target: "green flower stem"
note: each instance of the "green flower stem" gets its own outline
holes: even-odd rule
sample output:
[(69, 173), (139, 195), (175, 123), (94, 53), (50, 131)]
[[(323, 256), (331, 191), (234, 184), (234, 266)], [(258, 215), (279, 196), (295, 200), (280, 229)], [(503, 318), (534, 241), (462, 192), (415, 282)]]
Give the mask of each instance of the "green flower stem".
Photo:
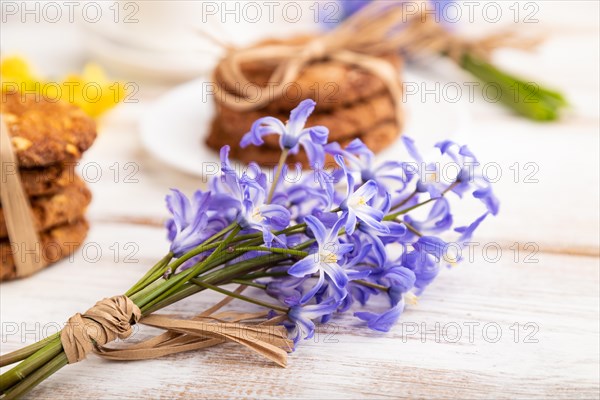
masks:
[[(215, 262), (213, 266), (208, 266), (202, 273), (210, 273), (204, 276), (209, 279), (221, 282), (220, 280), (227, 278), (228, 279), (237, 278), (240, 273), (246, 274), (249, 269), (265, 269), (272, 265), (277, 265), (283, 261), (289, 260), (289, 254), (267, 254), (247, 260), (243, 260), (219, 270), (212, 272), (209, 271), (222, 264)], [(288, 250), (296, 251), (306, 249), (315, 242), (314, 238), (298, 245), (291, 249), (285, 249)], [(236, 250), (222, 262), (226, 262), (236, 258), (242, 254)]]
[(4, 355), (0, 356), (0, 367), (6, 366), (22, 360), (28, 357), (47, 345), (49, 343), (55, 339), (60, 336), (60, 331), (50, 336), (37, 342), (15, 351)]
[(254, 304), (271, 309), (277, 310), (287, 314), (289, 309), (287, 308), (272, 304), (240, 294), (235, 293), (214, 285), (212, 285), (199, 279), (193, 279), (190, 281), (195, 284), (231, 297)]
[(187, 283), (178, 289), (176, 293), (170, 296), (166, 299), (159, 301), (150, 306), (144, 306), (140, 307), (143, 316), (145, 316), (164, 308), (179, 301), (197, 293), (205, 289), (193, 284)]
[[(224, 284), (228, 282), (228, 279), (234, 279), (235, 277), (242, 276), (255, 269), (260, 269), (267, 268), (280, 262), (285, 260), (289, 257), (285, 255), (277, 255), (269, 254), (269, 255), (257, 257), (253, 259), (242, 261), (238, 263), (230, 265), (223, 269), (210, 272), (208, 274), (198, 278), (213, 284)], [(187, 283), (166, 299), (162, 300), (151, 306), (147, 306), (141, 307), (142, 314), (147, 315), (167, 306), (206, 289), (193, 284)]]
[[(225, 240), (221, 242), (218, 246), (206, 259), (196, 266), (166, 281), (158, 288), (150, 294), (150, 298), (143, 298), (138, 306), (150, 306), (166, 298), (173, 293), (187, 281), (192, 278), (198, 275), (207, 264), (220, 257), (222, 251), (242, 228), (238, 225), (236, 225)], [(222, 264), (222, 259), (218, 261)]]
[(441, 193), (441, 196), (444, 196), (453, 189), (460, 183), (457, 177), (457, 180), (456, 180), (451, 184)]
[(311, 239), (307, 241), (294, 247), (294, 249), (299, 250), (305, 249), (309, 247), (317, 241), (315, 239)]
[(62, 344), (60, 340), (60, 336), (57, 336), (40, 349), (27, 358), (15, 367), (0, 376), (0, 393), (4, 393), (17, 383), (23, 380), (62, 352)]
[[(252, 234), (237, 235), (231, 242), (232, 244), (248, 240), (254, 239), (253, 243), (261, 244), (262, 240), (262, 236), (263, 237), (262, 233), (250, 233)], [(306, 223), (300, 223), (282, 230), (278, 231), (274, 231), (273, 234), (277, 236), (278, 235), (292, 233), (299, 233), (303, 232), (306, 228)]]
[(560, 109), (567, 106), (568, 104), (562, 95), (555, 91), (544, 88), (508, 74), (500, 70), (494, 66), (469, 54), (465, 54), (462, 58), (459, 65), (466, 70), (482, 81), (500, 86), (499, 100), (507, 106), (522, 115), (531, 119), (539, 121), (548, 121), (558, 119)]
[(165, 273), (165, 266), (169, 264), (169, 263), (173, 257), (173, 253), (170, 252), (164, 257), (156, 264), (134, 285), (124, 294), (129, 297), (144, 288), (150, 283), (153, 282)]
[(254, 273), (240, 277), (239, 279), (242, 280), (249, 281), (253, 281), (253, 280), (265, 277), (284, 277), (290, 275), (285, 271), (281, 271), (283, 272), (260, 272)]
[[(197, 247), (191, 251), (185, 254), (178, 258), (168, 266), (171, 271), (171, 273), (175, 273), (176, 270), (187, 261), (192, 258), (206, 251), (218, 248), (222, 245), (223, 241), (217, 242), (207, 244), (203, 244)], [(213, 255), (216, 251), (210, 254)]]
[[(441, 194), (440, 196), (431, 198), (425, 201), (415, 205), (399, 211), (395, 213), (389, 214), (384, 217), (384, 220), (395, 220), (399, 216), (407, 213), (415, 209), (425, 205), (431, 202), (439, 199), (443, 197), (455, 187), (460, 183), (456, 180), (448, 186)], [(416, 190), (409, 197), (399, 204), (396, 208), (406, 203), (417, 193)]]
[(8, 391), (6, 392), (6, 396), (2, 397), (2, 400), (11, 400), (19, 398), (24, 395), (53, 374), (68, 364), (67, 358), (64, 352), (59, 352), (59, 354), (54, 357), (24, 379), (17, 385), (13, 387)]
[(277, 254), (286, 254), (301, 257), (305, 257), (309, 254), (303, 251), (290, 249), (280, 248), (273, 248), (275, 247), (270, 248), (261, 246), (248, 246), (244, 247), (236, 247), (235, 250), (240, 251), (254, 251), (269, 252)]
[(206, 282), (213, 284), (222, 284), (227, 283), (231, 280), (247, 274), (247, 273), (257, 269), (263, 269), (272, 265), (275, 265), (282, 261), (288, 259), (289, 255), (277, 254), (269, 254), (257, 257), (249, 260), (245, 260), (235, 264), (230, 265), (225, 268), (211, 272), (201, 278)]
[[(229, 243), (232, 244), (248, 240), (244, 245), (251, 245), (260, 244), (262, 241), (262, 233), (251, 234), (239, 235), (231, 239)], [(300, 233), (306, 229), (306, 223), (300, 223), (282, 230), (273, 232), (274, 235), (293, 233)], [(202, 245), (182, 257), (186, 261), (196, 255), (206, 250), (208, 246), (204, 246), (201, 250)], [(214, 248), (221, 244), (223, 242), (216, 242), (211, 244), (209, 249)], [(235, 254), (231, 257), (226, 257), (223, 262), (236, 258), (240, 254)], [(181, 262), (177, 264), (178, 268), (184, 262)], [(214, 266), (220, 266), (219, 262)]]
[[(182, 285), (198, 273), (198, 269), (205, 265), (206, 259), (200, 263), (196, 264), (196, 266), (171, 277), (166, 280), (161, 280), (157, 281), (158, 284), (139, 294), (141, 296), (134, 296), (130, 298), (141, 308), (151, 302), (157, 301), (158, 297), (167, 294), (168, 291), (173, 288)], [(186, 260), (179, 262), (180, 258), (174, 263), (168, 267), (173, 269), (173, 264), (176, 264), (175, 269), (182, 264)], [(213, 247), (218, 247), (221, 245), (219, 244)], [(216, 253), (214, 251), (211, 255)]]
[(465, 69), (483, 82), (499, 86), (499, 97), (500, 101), (521, 114), (536, 119), (534, 115), (530, 115), (532, 111), (531, 108), (536, 106), (531, 102), (537, 100), (533, 94), (524, 88), (524, 83), (514, 78), (502, 74), (494, 67), (490, 64), (475, 58), (469, 55), (464, 55), (460, 65)]
[[(545, 100), (553, 103), (559, 106), (568, 106), (568, 103), (561, 93), (540, 86), (534, 87), (523, 79), (512, 76), (504, 72), (490, 64), (487, 64), (485, 70), (490, 71), (495, 76), (500, 78), (505, 82), (511, 83), (515, 82), (533, 94), (541, 98), (545, 98)], [(475, 63), (484, 64), (485, 63), (470, 56), (470, 61)]]
[(440, 199), (442, 196), (438, 197), (431, 198), (425, 201), (415, 205), (391, 214), (386, 215), (383, 219), (383, 220), (388, 221), (394, 220), (399, 216), (407, 213), (415, 209), (425, 205), (433, 201)]
[(363, 286), (372, 288), (385, 292), (387, 292), (389, 288), (385, 286), (377, 284), (362, 280), (355, 280), (352, 282), (359, 284)]
[(281, 176), (287, 157), (289, 153), (289, 149), (284, 148), (281, 153), (279, 161), (277, 167), (273, 182), (272, 182), (266, 202), (267, 204), (271, 203), (275, 190)]
[(413, 197), (417, 195), (417, 190), (415, 189), (410, 195), (391, 208), (390, 211), (392, 211), (396, 210), (404, 205), (410, 201)]
[(127, 296), (136, 304), (141, 303), (142, 299), (146, 298), (156, 291), (161, 285), (163, 285), (166, 280), (161, 278), (162, 279), (158, 279), (147, 286), (145, 288), (130, 296)]
[(244, 280), (238, 279), (234, 279), (230, 282), (234, 283), (247, 286), (253, 287), (264, 290), (267, 288), (267, 285), (261, 284), (251, 281)]
[(420, 237), (421, 237), (424, 235), (420, 232), (410, 224), (405, 221), (399, 221), (407, 227), (407, 229), (416, 235)]
[(218, 239), (236, 227), (237, 223), (238, 222), (232, 222), (231, 224), (205, 241), (204, 244), (207, 244), (212, 242)]
[[(289, 259), (289, 255), (285, 254), (267, 254), (247, 260), (244, 260), (234, 264), (229, 265), (225, 268), (211, 272), (202, 277), (205, 282), (214, 283), (222, 283), (227, 281), (227, 279), (234, 279), (240, 276), (246, 275), (256, 269), (265, 269), (272, 265), (276, 265), (281, 262)], [(315, 240), (311, 239), (292, 248), (291, 250), (301, 250), (306, 248), (313, 244)]]

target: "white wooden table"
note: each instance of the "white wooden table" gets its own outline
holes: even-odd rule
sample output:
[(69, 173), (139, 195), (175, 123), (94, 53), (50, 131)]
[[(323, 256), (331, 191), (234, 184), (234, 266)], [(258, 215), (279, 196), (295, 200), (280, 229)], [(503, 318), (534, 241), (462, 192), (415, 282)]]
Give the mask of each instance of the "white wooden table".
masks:
[[(543, 28), (559, 31), (536, 54), (500, 53), (497, 60), (515, 71), (535, 71), (536, 76), (564, 91), (574, 108), (560, 123), (538, 124), (510, 115), (500, 107), (477, 101), (471, 106), (472, 124), (463, 138), (482, 160), (499, 162), (504, 176), (496, 186), (503, 212), (483, 226), (478, 239), (482, 244), (496, 242), (502, 247), (502, 255), (492, 263), (478, 248), (472, 261), (443, 272), (415, 306), (407, 308), (400, 324), (387, 334), (375, 334), (345, 316), (320, 329), (314, 340), (303, 343), (290, 357), (287, 369), (279, 368), (236, 346), (224, 345), (204, 351), (139, 362), (108, 362), (92, 356), (88, 361), (65, 368), (31, 393), (31, 398), (55, 399), (198, 398), (576, 398), (599, 398), (599, 117), (598, 2), (541, 3)], [(58, 264), (26, 280), (5, 283), (0, 286), (2, 334), (2, 354), (55, 332), (71, 314), (87, 309), (95, 300), (125, 291), (167, 248), (164, 229), (159, 225), (166, 215), (163, 199), (170, 186), (189, 192), (203, 183), (165, 167), (142, 151), (137, 132), (137, 118), (155, 97), (146, 91), (138, 104), (124, 104), (102, 121), (100, 137), (83, 161), (99, 163), (102, 179), (90, 184), (95, 197), (88, 213), (92, 226), (87, 242), (102, 250), (102, 257), (78, 252), (73, 259)], [(189, 314), (202, 310), (220, 298), (217, 294), (205, 293), (173, 306), (173, 313)], [(114, 178), (115, 165), (122, 174), (128, 161), (139, 165), (135, 184)], [(36, 44), (15, 39), (19, 27), (12, 26), (13, 43), (2, 32), (3, 48), (24, 43), (26, 54), (36, 54)], [(537, 183), (524, 182), (525, 163), (535, 166)], [(129, 242), (140, 248), (126, 263)], [(145, 329), (133, 335), (135, 340), (153, 331)], [(519, 163), (520, 177), (514, 180), (514, 163)], [(121, 250), (115, 261), (115, 247)]]

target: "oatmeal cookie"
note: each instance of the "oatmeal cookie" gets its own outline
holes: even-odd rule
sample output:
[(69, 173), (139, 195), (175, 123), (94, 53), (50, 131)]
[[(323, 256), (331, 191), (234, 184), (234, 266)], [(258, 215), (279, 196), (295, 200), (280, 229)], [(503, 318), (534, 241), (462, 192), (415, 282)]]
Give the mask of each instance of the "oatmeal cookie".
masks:
[(2, 92), (1, 111), (4, 120), (7, 124), (9, 132), (19, 165), (23, 168), (45, 167), (58, 163), (75, 161), (80, 158), (82, 153), (90, 147), (96, 138), (96, 122), (77, 106), (61, 101), (56, 101), (34, 93), (25, 94), (15, 91)]
[[(38, 232), (46, 230), (51, 227), (71, 222), (80, 218), (84, 213), (91, 200), (91, 193), (80, 178), (76, 178), (73, 184), (65, 187), (55, 195), (37, 197), (30, 199), (35, 227)], [(7, 238), (8, 234), (5, 222), (5, 216), (1, 207), (0, 210), (0, 238)]]
[[(329, 130), (329, 141), (338, 141), (354, 137), (383, 121), (395, 119), (395, 111), (394, 104), (390, 95), (386, 93), (344, 107), (340, 107), (322, 112), (319, 103), (312, 115), (308, 118), (306, 126), (315, 126), (319, 125), (326, 126)], [(216, 118), (220, 121), (221, 128), (224, 134), (230, 137), (232, 141), (239, 141), (245, 133), (249, 131), (254, 121), (267, 115), (264, 110), (244, 112), (238, 112), (230, 109), (220, 104), (217, 108)], [(274, 147), (278, 145), (279, 137), (275, 135), (265, 136), (265, 142)], [(287, 120), (291, 110), (287, 110), (272, 116), (283, 121)]]
[[(54, 227), (40, 233), (41, 249), (40, 255), (44, 261), (44, 265), (48, 265), (68, 256), (72, 254), (81, 244), (84, 240), (87, 234), (89, 226), (85, 219), (81, 218), (66, 224)], [(0, 241), (0, 281), (10, 280), (16, 278), (16, 272), (13, 251), (7, 239)]]
[(76, 179), (75, 163), (69, 164), (57, 164), (44, 168), (36, 168), (20, 169), (19, 172), (21, 180), (26, 196), (30, 197), (41, 196), (45, 196), (57, 193), (66, 187), (74, 183)]

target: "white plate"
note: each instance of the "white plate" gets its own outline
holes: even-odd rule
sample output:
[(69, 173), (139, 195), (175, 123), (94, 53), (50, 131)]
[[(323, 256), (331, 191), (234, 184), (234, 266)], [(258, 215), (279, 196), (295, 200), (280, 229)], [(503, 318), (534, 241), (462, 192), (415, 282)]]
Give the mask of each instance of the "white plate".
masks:
[[(209, 131), (210, 125), (214, 112), (214, 106), (211, 98), (203, 99), (203, 88), (204, 80), (198, 79), (179, 86), (170, 91), (157, 100), (144, 114), (140, 123), (140, 132), (143, 145), (151, 154), (168, 165), (183, 172), (198, 176), (214, 173), (215, 165), (219, 165), (218, 153), (206, 146), (203, 140)], [(469, 121), (467, 105), (463, 101), (451, 102), (440, 99), (436, 102), (433, 94), (425, 98), (426, 102), (421, 102), (421, 93), (407, 96), (404, 106), (407, 116), (404, 134), (415, 139), (419, 148), (426, 152), (438, 141), (449, 138), (456, 139), (460, 132), (466, 130)], [(377, 160), (398, 159), (406, 154), (402, 141), (397, 141), (386, 150), (378, 154)], [(413, 73), (407, 73), (404, 81), (425, 88), (434, 88), (436, 83), (425, 79)]]

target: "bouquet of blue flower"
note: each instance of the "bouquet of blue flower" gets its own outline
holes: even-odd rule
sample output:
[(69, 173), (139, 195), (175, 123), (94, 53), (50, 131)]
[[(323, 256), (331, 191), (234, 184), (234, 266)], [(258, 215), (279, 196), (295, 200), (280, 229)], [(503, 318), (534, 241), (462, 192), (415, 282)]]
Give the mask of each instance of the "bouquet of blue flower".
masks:
[[(517, 36), (514, 31), (505, 31), (477, 40), (468, 40), (453, 33), (460, 18), (460, 5), (453, 0), (428, 0), (417, 2), (374, 0), (345, 0), (340, 2), (343, 12), (343, 17), (355, 25), (374, 23), (378, 29), (389, 22), (386, 39), (391, 42), (397, 41), (400, 50), (410, 58), (417, 56), (421, 53), (436, 53), (450, 59), (477, 79), (495, 90), (494, 102), (498, 101), (522, 116), (537, 121), (552, 121), (558, 119), (563, 111), (569, 105), (562, 93), (539, 84), (531, 79), (516, 76), (501, 69), (490, 60), (491, 52), (500, 47), (519, 48), (528, 50), (540, 43), (540, 38), (533, 39)], [(452, 11), (458, 9), (459, 17), (453, 20)]]
[[(256, 165), (249, 165), (243, 172), (237, 171), (228, 159), (229, 146), (221, 149), (221, 175), (211, 180), (208, 191), (196, 191), (190, 199), (176, 189), (165, 198), (171, 215), (167, 225), (170, 251), (123, 295), (102, 300), (85, 313), (72, 316), (62, 331), (39, 342), (1, 357), (1, 366), (22, 362), (0, 376), (0, 391), (4, 399), (18, 398), (67, 364), (80, 361), (91, 351), (110, 359), (143, 359), (208, 347), (227, 341), (239, 343), (284, 366), (287, 354), (299, 340), (313, 337), (316, 323), (323, 323), (341, 313), (352, 312), (370, 328), (379, 331), (389, 331), (399, 318), (407, 304), (412, 304), (437, 275), (441, 267), (460, 261), (459, 252), (450, 255), (449, 249), (460, 249), (487, 216), (498, 212), (498, 202), (473, 153), (466, 147), (447, 141), (436, 144), (441, 156), (454, 165), (452, 177), (441, 173), (442, 163), (424, 161), (409, 138), (402, 138), (412, 160), (375, 163), (373, 153), (357, 139), (344, 148), (337, 143), (327, 143), (328, 129), (322, 126), (305, 127), (306, 120), (315, 108), (315, 101), (305, 99), (293, 110), (287, 123), (268, 116), (257, 120), (242, 140), (242, 146), (261, 146), (265, 135), (279, 134), (282, 153), (279, 164), (271, 171), (263, 171)], [(227, 295), (226, 300), (190, 319), (177, 319), (154, 312), (203, 290), (212, 290)], [(482, 210), (477, 219), (455, 227), (450, 201), (452, 197), (463, 198), (468, 194), (482, 203)], [(127, 338), (136, 322), (165, 329), (165, 334), (124, 348), (111, 348), (104, 346), (117, 338)], [(291, 176), (286, 158), (301, 149), (307, 153), (312, 169)], [(258, 305), (262, 311), (254, 314), (218, 310), (232, 298)], [(336, 165), (325, 168), (326, 153), (333, 157)], [(237, 289), (227, 289), (229, 284), (238, 284)], [(251, 295), (242, 292), (252, 286)]]

